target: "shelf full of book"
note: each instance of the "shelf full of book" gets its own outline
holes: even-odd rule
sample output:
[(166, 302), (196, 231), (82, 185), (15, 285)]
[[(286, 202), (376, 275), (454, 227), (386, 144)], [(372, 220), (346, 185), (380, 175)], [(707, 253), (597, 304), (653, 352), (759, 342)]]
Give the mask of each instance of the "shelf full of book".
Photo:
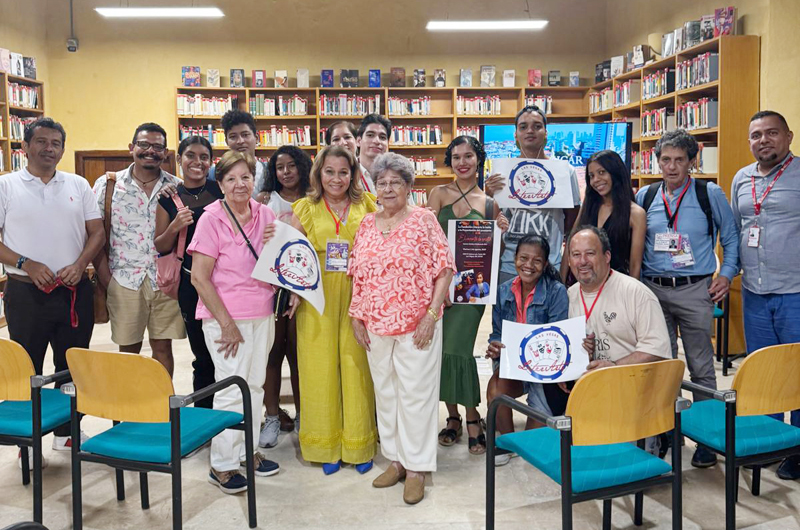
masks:
[(0, 71), (0, 84), (3, 88), (0, 92), (0, 174), (18, 170), (27, 165), (27, 160), (22, 148), (22, 142), (26, 124), (44, 115), (44, 85), (42, 81), (12, 75)]
[(232, 108), (249, 111), (255, 118), (259, 139), (257, 154), (260, 158), (268, 157), (279, 145), (288, 144), (298, 145), (312, 155), (325, 146), (324, 133), (335, 121), (350, 121), (357, 126), (364, 115), (375, 111), (388, 116), (394, 126), (388, 147), (412, 159), (418, 172), (417, 187), (430, 191), (433, 186), (451, 181), (455, 175), (444, 163), (446, 146), (459, 134), (479, 135), (479, 126), (484, 123), (512, 122), (522, 106), (535, 104), (544, 110), (551, 121), (584, 122), (590, 117), (587, 112), (589, 87), (547, 87), (424, 87), (290, 88), (228, 88), (176, 87), (176, 126), (178, 142), (184, 135), (201, 134), (209, 138), (215, 149), (215, 158), (225, 151), (225, 140), (220, 121), (222, 114)]

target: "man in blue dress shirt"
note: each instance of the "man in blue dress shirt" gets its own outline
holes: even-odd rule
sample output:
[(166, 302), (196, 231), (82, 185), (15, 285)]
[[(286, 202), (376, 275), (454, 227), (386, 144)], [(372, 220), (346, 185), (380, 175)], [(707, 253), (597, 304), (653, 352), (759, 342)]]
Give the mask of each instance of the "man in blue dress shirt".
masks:
[[(713, 320), (713, 305), (727, 295), (731, 281), (738, 271), (738, 232), (730, 206), (722, 189), (717, 184), (700, 182), (690, 176), (699, 148), (696, 140), (683, 129), (664, 133), (656, 144), (655, 149), (664, 182), (650, 185), (659, 187), (647, 209), (647, 229), (642, 273), (643, 281), (654, 293), (660, 301), (670, 335), (673, 357), (677, 357), (677, 336), (680, 331), (686, 359), (692, 381), (706, 387), (716, 389), (711, 332)], [(716, 463), (716, 455), (699, 444), (691, 462), (696, 467), (710, 467)], [(723, 257), (719, 275), (713, 279), (716, 268), (715, 246), (718, 233), (723, 250)], [(643, 207), (649, 186), (638, 190), (636, 202)]]

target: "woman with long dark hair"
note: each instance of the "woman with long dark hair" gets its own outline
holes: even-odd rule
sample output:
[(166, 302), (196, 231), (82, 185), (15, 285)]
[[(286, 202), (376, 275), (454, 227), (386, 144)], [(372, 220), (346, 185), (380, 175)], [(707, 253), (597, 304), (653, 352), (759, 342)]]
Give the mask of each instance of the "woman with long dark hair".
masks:
[[(638, 279), (640, 275), (646, 230), (646, 215), (643, 209), (636, 204), (631, 182), (629, 170), (620, 156), (613, 150), (605, 150), (594, 153), (588, 160), (586, 166), (586, 194), (575, 226), (590, 225), (605, 229), (611, 244), (611, 265), (612, 269)], [(564, 260), (561, 268), (563, 278), (568, 270), (568, 260)]]

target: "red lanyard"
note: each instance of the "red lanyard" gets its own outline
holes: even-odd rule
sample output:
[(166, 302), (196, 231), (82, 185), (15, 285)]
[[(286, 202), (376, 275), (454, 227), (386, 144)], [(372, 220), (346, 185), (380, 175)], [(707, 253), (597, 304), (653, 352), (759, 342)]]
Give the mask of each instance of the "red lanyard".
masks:
[(682, 203), (682, 199), (688, 190), (691, 183), (691, 177), (689, 177), (686, 184), (677, 201), (674, 214), (673, 213), (670, 208), (667, 200), (663, 184), (661, 192), (668, 221), (668, 228), (672, 229), (677, 227), (677, 223), (678, 211)]
[(790, 156), (787, 160), (781, 167), (771, 182), (765, 190), (759, 201), (756, 196), (756, 191), (755, 176), (751, 174), (752, 195), (754, 207), (755, 215), (759, 216), (761, 211), (762, 205), (765, 199), (777, 181), (786, 169), (793, 161), (793, 156)]
[[(323, 199), (325, 203), (326, 207), (334, 220), (335, 224), (336, 235), (339, 236), (341, 222), (341, 218), (337, 217), (337, 216), (333, 211), (329, 205), (326, 199)], [(347, 213), (350, 205), (349, 202), (343, 213), (343, 218), (347, 218)]]
[(52, 284), (47, 285), (42, 289), (45, 293), (49, 294), (59, 287), (64, 287), (70, 291), (70, 312), (71, 328), (77, 328), (79, 324), (79, 321), (76, 309), (76, 302), (77, 288), (76, 286), (66, 285), (59, 276)]
[(370, 188), (367, 182), (367, 178), (365, 177), (363, 173), (361, 175), (362, 183), (364, 187), (365, 191), (370, 191)]
[(581, 300), (583, 305), (587, 323), (589, 319), (597, 302), (598, 301), (607, 282), (614, 270), (609, 270), (609, 274), (606, 279), (601, 286), (591, 306), (591, 308), (587, 309), (584, 298), (582, 289), (580, 289)]

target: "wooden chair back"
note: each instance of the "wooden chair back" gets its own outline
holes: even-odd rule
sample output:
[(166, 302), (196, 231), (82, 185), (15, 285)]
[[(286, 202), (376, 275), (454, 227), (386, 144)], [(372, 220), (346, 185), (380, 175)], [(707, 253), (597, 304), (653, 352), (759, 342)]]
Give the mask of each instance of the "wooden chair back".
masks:
[(685, 365), (682, 360), (666, 360), (649, 363), (610, 367), (588, 373), (579, 379), (571, 392), (565, 414), (572, 418), (573, 445), (600, 445), (634, 441), (662, 433), (674, 428), (674, 418), (675, 402), (678, 395)]
[(77, 408), (79, 412), (89, 415), (117, 421), (146, 422), (169, 422), (169, 397), (174, 394), (172, 382), (167, 370), (157, 361), (151, 358), (135, 354), (94, 351), (80, 348), (72, 348), (67, 351), (67, 361), (77, 392)]
[(749, 354), (741, 364), (735, 375), (732, 386), (737, 393), (737, 415), (743, 416), (771, 414), (800, 409), (800, 343), (795, 343), (766, 347)]
[(8, 339), (0, 339), (0, 400), (27, 401), (31, 400), (31, 383), (30, 378), (36, 373), (29, 355), (21, 345)]

